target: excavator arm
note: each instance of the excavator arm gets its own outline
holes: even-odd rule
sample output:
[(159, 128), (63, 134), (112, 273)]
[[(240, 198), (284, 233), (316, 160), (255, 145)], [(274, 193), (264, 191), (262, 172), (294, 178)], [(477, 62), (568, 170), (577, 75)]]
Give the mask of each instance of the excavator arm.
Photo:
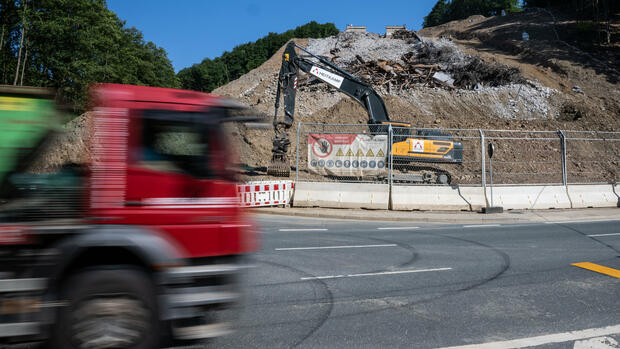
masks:
[[(390, 148), (394, 161), (403, 164), (408, 164), (412, 162), (433, 163), (462, 163), (462, 143), (452, 141), (452, 136), (437, 131), (419, 130), (412, 136), (410, 123), (394, 122), (390, 121), (389, 115), (382, 98), (377, 93), (370, 85), (325, 59), (312, 53), (290, 40), (283, 54), (281, 67), (278, 79), (273, 126), (275, 130), (275, 136), (273, 140), (272, 159), (267, 171), (269, 175), (288, 177), (290, 173), (290, 166), (287, 156), (290, 141), (287, 133), (294, 121), (295, 100), (297, 89), (298, 74), (300, 70), (313, 76), (342, 92), (358, 102), (364, 107), (368, 115), (368, 123), (371, 133), (380, 133), (385, 134), (389, 125), (396, 126)], [(446, 184), (450, 182), (450, 176), (446, 171), (425, 166), (407, 166), (413, 169), (417, 168), (421, 174), (406, 177), (408, 181)], [(278, 112), (281, 95), (283, 93), (284, 107), (284, 115), (283, 120), (278, 120)], [(296, 54), (296, 47), (317, 60), (313, 61)]]
[[(272, 161), (268, 169), (268, 174), (279, 176), (288, 176), (290, 172), (290, 167), (286, 156), (290, 143), (287, 132), (294, 122), (294, 112), (298, 75), (300, 70), (317, 78), (344, 93), (362, 105), (368, 113), (368, 123), (373, 131), (380, 131), (381, 125), (392, 124), (409, 127), (409, 124), (390, 122), (387, 110), (382, 99), (372, 87), (351, 74), (343, 70), (325, 59), (310, 52), (292, 41), (287, 44), (283, 54), (282, 63), (278, 79), (273, 123), (276, 135), (273, 141)], [(281, 95), (283, 93), (284, 105), (284, 115), (283, 120), (278, 120), (278, 112)], [(295, 48), (299, 49), (318, 60), (317, 63), (296, 54)]]

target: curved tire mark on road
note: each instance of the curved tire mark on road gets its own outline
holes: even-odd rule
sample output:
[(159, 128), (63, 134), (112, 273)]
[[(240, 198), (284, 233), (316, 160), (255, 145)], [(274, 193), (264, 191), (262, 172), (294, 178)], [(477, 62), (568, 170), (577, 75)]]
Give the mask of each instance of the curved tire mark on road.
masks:
[[(323, 280), (317, 279), (308, 280), (316, 284), (321, 286), (324, 290), (326, 294), (325, 298), (328, 302), (323, 302), (329, 307), (322, 315), (318, 317), (318, 323), (311, 328), (309, 332), (304, 335), (299, 339), (292, 344), (290, 348), (294, 348), (298, 346), (314, 334), (318, 329), (322, 327), (330, 316), (333, 309), (333, 295), (327, 284)], [(316, 277), (316, 275), (311, 274), (299, 269), (290, 266), (268, 261), (260, 260), (259, 263), (261, 263), (278, 267), (289, 270), (293, 272), (304, 276), (305, 277)], [(318, 300), (320, 303), (320, 298)]]

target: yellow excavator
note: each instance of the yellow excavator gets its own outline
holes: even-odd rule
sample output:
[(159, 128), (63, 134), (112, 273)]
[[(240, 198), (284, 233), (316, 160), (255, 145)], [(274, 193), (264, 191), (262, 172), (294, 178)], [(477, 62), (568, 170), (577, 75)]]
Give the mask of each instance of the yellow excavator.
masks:
[[(405, 181), (429, 183), (449, 184), (451, 180), (450, 174), (446, 171), (428, 166), (433, 163), (462, 163), (463, 149), (462, 143), (453, 141), (451, 135), (434, 130), (414, 130), (409, 123), (390, 121), (386, 107), (382, 99), (370, 85), (325, 59), (310, 52), (305, 48), (290, 40), (284, 51), (278, 81), (273, 125), (275, 132), (273, 143), (271, 162), (267, 170), (268, 174), (275, 176), (288, 177), (290, 173), (290, 166), (287, 154), (290, 143), (287, 132), (293, 123), (298, 74), (300, 70), (317, 78), (357, 101), (365, 108), (368, 114), (368, 125), (372, 134), (386, 134), (390, 125), (394, 128), (391, 147), (392, 159), (400, 167), (417, 173), (407, 175)], [(278, 111), (281, 95), (283, 93), (284, 107), (284, 120), (278, 120)], [(318, 62), (297, 55), (296, 48), (315, 58)]]

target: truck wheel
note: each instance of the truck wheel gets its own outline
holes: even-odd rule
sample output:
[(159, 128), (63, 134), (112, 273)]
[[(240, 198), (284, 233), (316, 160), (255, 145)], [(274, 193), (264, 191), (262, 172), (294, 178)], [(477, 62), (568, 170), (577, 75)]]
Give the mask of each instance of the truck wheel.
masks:
[(109, 270), (95, 269), (73, 275), (63, 284), (61, 292), (68, 303), (65, 307), (60, 308), (52, 337), (52, 348), (73, 349), (125, 348), (132, 349), (145, 349), (158, 348), (160, 332), (155, 290), (152, 282), (145, 273), (134, 269), (121, 269)]

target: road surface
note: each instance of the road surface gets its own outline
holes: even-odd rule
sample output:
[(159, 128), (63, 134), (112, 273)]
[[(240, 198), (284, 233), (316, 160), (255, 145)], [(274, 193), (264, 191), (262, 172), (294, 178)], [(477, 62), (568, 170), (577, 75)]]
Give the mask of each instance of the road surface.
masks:
[(332, 220), (278, 216), (260, 216), (262, 250), (252, 256), (253, 269), (245, 277), (247, 295), (236, 334), (218, 339), (214, 343), (216, 347), (231, 348), (487, 348), (619, 348), (620, 337), (620, 221), (556, 222), (521, 224), (449, 224)]

